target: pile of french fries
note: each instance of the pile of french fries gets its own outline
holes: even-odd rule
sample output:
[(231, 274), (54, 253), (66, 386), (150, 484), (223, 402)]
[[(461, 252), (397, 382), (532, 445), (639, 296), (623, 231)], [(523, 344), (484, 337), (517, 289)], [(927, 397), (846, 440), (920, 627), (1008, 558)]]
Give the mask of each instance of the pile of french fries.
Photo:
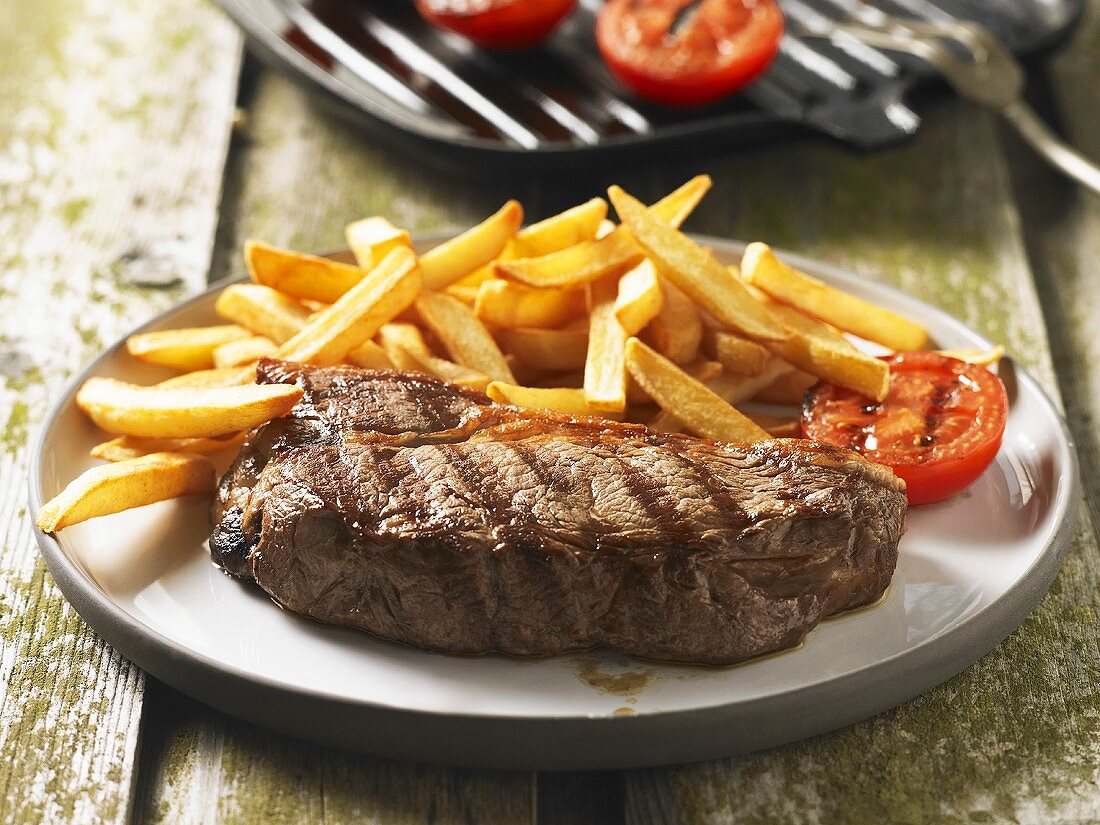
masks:
[[(729, 442), (754, 442), (778, 436), (798, 436), (796, 420), (740, 412), (745, 401), (797, 405), (807, 387), (823, 379), (881, 400), (888, 389), (888, 365), (858, 349), (847, 336), (856, 336), (895, 351), (927, 347), (929, 335), (916, 323), (813, 279), (781, 261), (765, 243), (750, 244), (739, 269), (727, 266), (678, 229), (712, 185), (709, 176), (698, 176), (648, 207), (617, 186), (608, 191), (621, 223), (607, 221), (608, 203), (599, 197), (525, 228), (521, 204), (511, 200), (480, 224), (421, 255), (414, 254), (410, 234), (381, 217), (365, 218), (345, 228), (354, 265), (249, 241), (244, 252), (251, 282), (227, 286), (215, 304), (226, 325), (137, 334), (126, 342), (135, 359), (175, 369), (179, 374), (151, 387), (102, 378), (90, 378), (77, 394), (77, 404), (111, 437), (91, 452), (110, 464), (89, 470), (41, 509), (36, 522), (44, 532), (153, 501), (213, 490), (215, 475), (209, 455), (238, 448), (248, 430), (288, 413), (302, 395), (296, 386), (254, 384), (256, 361), (265, 356), (318, 365), (352, 364), (367, 368), (420, 372), (482, 391), (497, 402), (582, 416), (627, 420)], [(990, 360), (997, 354), (955, 353), (971, 360)]]

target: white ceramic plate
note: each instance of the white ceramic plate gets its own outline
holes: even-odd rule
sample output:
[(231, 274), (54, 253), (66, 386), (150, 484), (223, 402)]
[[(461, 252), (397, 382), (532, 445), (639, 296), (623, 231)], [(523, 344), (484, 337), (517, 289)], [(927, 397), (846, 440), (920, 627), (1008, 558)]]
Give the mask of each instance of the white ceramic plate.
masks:
[[(116, 648), (162, 680), (226, 712), (300, 736), (380, 754), (465, 765), (560, 769), (612, 768), (707, 758), (771, 746), (848, 724), (897, 704), (962, 670), (1012, 631), (1045, 593), (1060, 565), (1079, 491), (1075, 455), (1059, 415), (1029, 375), (1009, 363), (1002, 370), (1013, 401), (1004, 443), (995, 463), (972, 488), (948, 502), (911, 511), (893, 584), (880, 606), (823, 623), (798, 650), (728, 669), (660, 665), (605, 651), (526, 662), (499, 657), (463, 658), (428, 653), (306, 620), (275, 607), (258, 588), (229, 579), (212, 564), (203, 545), (209, 529), (206, 500), (166, 502), (74, 526), (55, 537), (37, 534), (48, 565), (65, 594), (89, 623)], [(95, 361), (58, 403), (43, 428), (32, 463), (30, 502), (35, 509), (91, 464), (87, 450), (102, 437), (72, 403), (76, 385), (91, 374), (144, 382), (166, 377), (160, 370), (132, 362), (120, 342)], [(878, 284), (790, 255), (805, 270), (925, 324), (941, 347), (989, 346), (987, 341), (939, 311)], [(147, 330), (217, 322), (212, 305), (220, 285), (143, 326)], [(735, 262), (742, 245), (704, 237), (719, 254)]]

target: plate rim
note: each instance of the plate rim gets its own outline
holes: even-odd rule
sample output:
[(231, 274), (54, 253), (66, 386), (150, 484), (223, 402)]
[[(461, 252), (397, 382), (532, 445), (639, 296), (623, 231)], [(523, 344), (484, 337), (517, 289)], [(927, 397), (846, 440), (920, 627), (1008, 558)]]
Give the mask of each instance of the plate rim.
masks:
[[(886, 698), (867, 702), (808, 733), (795, 736), (764, 736), (761, 747), (776, 745), (854, 723), (888, 709), (931, 688), (973, 664), (1013, 632), (1041, 601), (1061, 567), (1074, 529), (1082, 493), (1077, 449), (1062, 412), (1028, 370), (1013, 361), (1016, 380), (1025, 385), (1059, 424), (1054, 438), (1066, 470), (1051, 501), (1053, 529), (1047, 542), (1010, 589), (955, 626), (908, 649), (837, 676), (821, 678), (799, 686), (751, 698), (694, 707), (617, 716), (589, 715), (578, 713), (531, 716), (399, 707), (290, 684), (224, 663), (167, 636), (125, 611), (78, 565), (70, 559), (56, 538), (31, 524), (40, 551), (61, 592), (85, 622), (123, 656), (175, 688), (231, 714), (305, 738), (332, 743), (334, 739), (320, 731), (312, 733), (295, 719), (271, 721), (268, 714), (251, 712), (237, 703), (212, 697), (209, 685), (231, 683), (252, 689), (259, 704), (283, 702), (324, 705), (373, 717), (417, 718), (431, 725), (441, 722), (535, 728), (565, 725), (581, 728), (557, 738), (576, 743), (589, 736), (593, 726), (625, 733), (636, 742), (649, 727), (687, 728), (706, 716), (761, 713), (767, 718), (785, 704), (813, 701), (815, 695), (845, 697), (848, 685), (877, 677)], [(566, 748), (573, 762), (563, 761), (562, 753), (538, 755), (538, 743), (484, 759), (461, 752), (436, 758), (414, 747), (379, 747), (373, 742), (357, 749), (387, 755), (479, 767), (516, 767), (517, 752), (524, 764), (543, 769), (599, 769), (643, 766), (743, 752), (739, 749), (705, 748), (670, 748), (673, 758), (587, 758)], [(32, 515), (42, 503), (42, 466), (53, 422), (72, 402), (81, 383), (124, 346), (126, 338), (200, 302), (245, 276), (230, 275), (137, 325), (97, 355), (67, 382), (39, 426), (29, 458), (28, 503)], [(887, 284), (865, 281), (873, 289), (881, 289), (906, 302), (913, 302), (938, 320), (961, 326), (987, 347), (993, 344), (947, 312)], [(845, 282), (863, 281), (855, 272), (779, 249), (778, 253), (795, 265)], [(744, 242), (690, 232), (693, 238), (725, 254), (738, 255), (746, 248)], [(936, 656), (949, 638), (970, 638), (964, 664), (958, 665), (958, 656)], [(451, 236), (446, 233), (422, 233), (414, 237), (415, 244), (435, 244)]]

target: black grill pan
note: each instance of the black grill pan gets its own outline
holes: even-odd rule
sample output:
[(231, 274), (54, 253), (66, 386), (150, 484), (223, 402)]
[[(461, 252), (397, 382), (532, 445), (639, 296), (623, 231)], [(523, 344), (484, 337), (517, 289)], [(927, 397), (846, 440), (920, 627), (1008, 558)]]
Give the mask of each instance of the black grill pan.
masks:
[[(379, 135), (440, 162), (534, 168), (658, 155), (673, 150), (705, 154), (758, 143), (800, 130), (821, 132), (865, 150), (894, 144), (915, 132), (921, 119), (906, 103), (907, 92), (934, 74), (924, 63), (902, 55), (884, 53), (854, 41), (801, 39), (790, 32), (820, 16), (839, 19), (863, 0), (780, 0), (790, 29), (768, 74), (739, 95), (707, 108), (683, 111), (651, 105), (625, 92), (605, 70), (593, 40), (594, 17), (603, 0), (582, 0), (575, 15), (541, 46), (519, 54), (488, 53), (421, 21), (409, 0), (218, 0), (263, 60), (324, 94), (323, 98)], [(1019, 55), (1050, 48), (1066, 37), (1083, 12), (1084, 0), (876, 0), (886, 12), (928, 20), (969, 19), (986, 26)]]

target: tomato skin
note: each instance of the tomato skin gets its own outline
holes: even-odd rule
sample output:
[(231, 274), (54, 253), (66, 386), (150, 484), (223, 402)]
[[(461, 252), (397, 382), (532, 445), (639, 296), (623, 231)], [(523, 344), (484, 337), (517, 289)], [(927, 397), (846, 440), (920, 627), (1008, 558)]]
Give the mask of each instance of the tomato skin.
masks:
[(430, 23), (466, 37), (483, 48), (494, 50), (512, 50), (530, 47), (543, 40), (566, 17), (574, 10), (577, 0), (461, 0), (416, 0), (415, 5), (420, 15)]
[(691, 0), (608, 0), (598, 15), (596, 29), (597, 43), (607, 66), (623, 85), (642, 97), (671, 107), (696, 107), (724, 98), (751, 82), (769, 66), (776, 55), (784, 29), (784, 18), (775, 0), (706, 0), (677, 26), (675, 35), (668, 29)]
[(900, 353), (886, 358), (891, 367), (890, 389), (885, 400), (879, 403), (831, 384), (820, 383), (807, 392), (802, 415), (803, 432), (809, 439), (854, 449), (868, 459), (890, 467), (906, 483), (909, 503), (914, 506), (946, 500), (974, 482), (994, 460), (1002, 440), (1007, 420), (1008, 398), (1002, 382), (987, 369), (930, 352)]

